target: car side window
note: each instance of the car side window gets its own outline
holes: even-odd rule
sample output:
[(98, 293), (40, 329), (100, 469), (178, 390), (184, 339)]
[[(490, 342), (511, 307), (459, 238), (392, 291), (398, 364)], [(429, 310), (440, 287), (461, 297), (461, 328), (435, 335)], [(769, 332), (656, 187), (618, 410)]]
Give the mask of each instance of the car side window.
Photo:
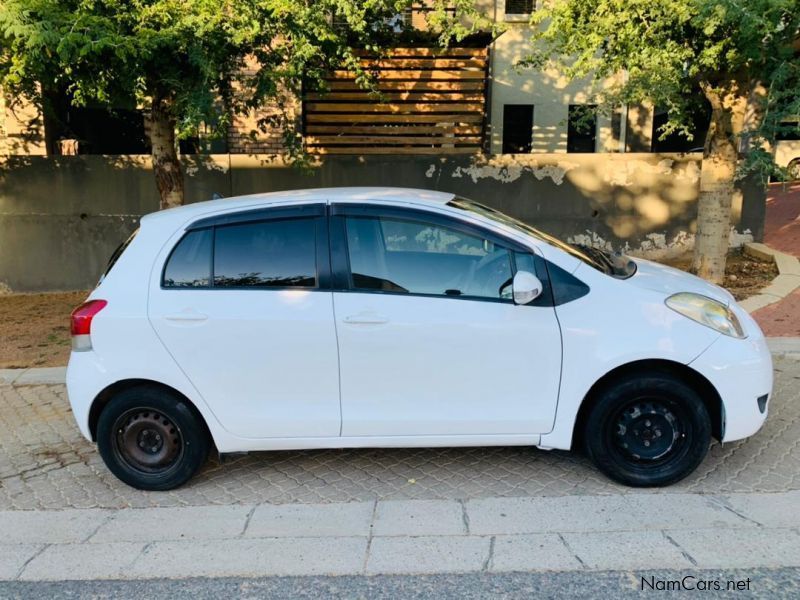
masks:
[(298, 218), (219, 226), (215, 228), (213, 286), (227, 288), (232, 287), (261, 288), (288, 287), (315, 288), (317, 283), (316, 246), (315, 220), (311, 218)]
[(210, 286), (211, 274), (211, 258), (213, 229), (203, 229), (188, 232), (176, 245), (169, 257), (163, 275), (162, 285), (166, 288), (206, 288)]
[(442, 296), (508, 300), (508, 295), (503, 293), (511, 281), (512, 273), (511, 255), (508, 249), (478, 235), (469, 234), (459, 230), (418, 220), (389, 217), (347, 216), (345, 221), (352, 285), (353, 289)]

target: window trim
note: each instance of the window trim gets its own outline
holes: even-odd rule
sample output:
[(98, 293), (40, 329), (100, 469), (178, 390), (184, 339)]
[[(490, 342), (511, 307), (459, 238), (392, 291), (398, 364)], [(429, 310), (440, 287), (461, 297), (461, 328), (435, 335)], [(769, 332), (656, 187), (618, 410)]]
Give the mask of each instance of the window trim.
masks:
[(332, 286), (333, 292), (375, 294), (408, 297), (435, 298), (445, 300), (472, 301), (505, 304), (514, 304), (513, 299), (496, 298), (473, 296), (452, 296), (414, 292), (399, 292), (387, 290), (362, 289), (353, 287), (345, 220), (346, 217), (389, 218), (420, 222), (448, 228), (473, 236), (478, 236), (506, 248), (509, 254), (512, 277), (517, 273), (516, 253), (533, 254), (537, 277), (542, 281), (544, 289), (539, 298), (527, 306), (552, 306), (552, 295), (544, 259), (534, 250), (481, 226), (465, 222), (451, 216), (414, 208), (397, 207), (385, 205), (340, 203), (331, 205), (329, 222), (331, 250)]
[[(328, 226), (326, 222), (326, 204), (319, 203), (267, 208), (262, 208), (206, 217), (193, 222), (185, 228), (183, 234), (170, 250), (162, 266), (159, 284), (160, 289), (170, 291), (213, 291), (217, 290), (230, 291), (275, 291), (298, 290), (313, 292), (331, 290), (331, 275)], [(216, 227), (248, 225), (271, 221), (292, 220), (295, 219), (310, 219), (314, 225), (315, 261), (315, 283), (314, 287), (298, 286), (215, 286), (214, 281), (215, 276), (214, 265), (216, 246)], [(164, 279), (167, 267), (174, 252), (187, 235), (193, 232), (207, 229), (212, 231), (210, 259), (210, 276), (209, 285), (204, 287), (192, 287), (164, 286)]]
[(219, 226), (237, 224), (302, 217), (320, 217), (326, 214), (324, 203), (320, 202), (305, 204), (269, 207), (261, 207), (254, 209), (223, 213), (199, 219), (186, 227), (186, 231), (205, 228), (212, 226)]
[(529, 20), (533, 13), (537, 10), (538, 6), (538, 0), (532, 0), (531, 5), (531, 11), (523, 13), (513, 12), (508, 12), (508, 1), (504, 2), (504, 8), (503, 6), (504, 16), (505, 20), (509, 22), (521, 22)]

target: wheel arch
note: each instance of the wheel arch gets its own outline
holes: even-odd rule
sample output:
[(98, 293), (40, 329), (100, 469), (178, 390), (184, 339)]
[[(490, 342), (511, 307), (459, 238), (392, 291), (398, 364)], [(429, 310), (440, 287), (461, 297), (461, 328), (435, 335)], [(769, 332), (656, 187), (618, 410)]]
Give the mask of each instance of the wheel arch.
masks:
[(196, 415), (204, 425), (206, 433), (211, 441), (214, 439), (205, 418), (194, 402), (183, 393), (171, 386), (153, 380), (138, 378), (131, 378), (117, 381), (109, 385), (97, 394), (91, 405), (88, 418), (88, 424), (92, 441), (97, 442), (97, 428), (100, 415), (104, 409), (115, 395), (124, 390), (139, 387), (160, 389), (173, 395), (185, 402)]
[(688, 383), (700, 396), (708, 410), (712, 425), (712, 436), (721, 441), (724, 434), (724, 405), (718, 392), (711, 382), (699, 372), (684, 364), (666, 359), (645, 359), (631, 362), (618, 366), (607, 373), (595, 382), (583, 398), (573, 427), (572, 438), (572, 449), (583, 447), (583, 436), (587, 417), (597, 397), (603, 390), (617, 382), (636, 373), (640, 373), (644, 370), (665, 372), (679, 377)]

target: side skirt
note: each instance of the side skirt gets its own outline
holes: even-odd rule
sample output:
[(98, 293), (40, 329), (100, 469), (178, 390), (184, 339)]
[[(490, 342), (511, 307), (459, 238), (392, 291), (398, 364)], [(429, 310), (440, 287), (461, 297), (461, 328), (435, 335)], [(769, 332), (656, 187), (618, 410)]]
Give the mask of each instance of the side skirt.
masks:
[(489, 446), (539, 446), (541, 435), (536, 435), (511, 434), (513, 435), (490, 435), (398, 436), (370, 437), (271, 438), (263, 439), (236, 438), (228, 437), (223, 440), (216, 440), (220, 454), (227, 454), (254, 451), (286, 450), (359, 448), (400, 448), (423, 447), (466, 447)]

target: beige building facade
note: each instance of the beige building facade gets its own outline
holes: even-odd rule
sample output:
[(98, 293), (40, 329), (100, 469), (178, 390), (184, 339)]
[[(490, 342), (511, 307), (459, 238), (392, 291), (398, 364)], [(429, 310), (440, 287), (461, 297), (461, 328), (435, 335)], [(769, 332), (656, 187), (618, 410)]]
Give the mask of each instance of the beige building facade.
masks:
[[(495, 154), (507, 153), (526, 139), (528, 122), (530, 122), (530, 145), (522, 144), (522, 153), (597, 152), (649, 151), (653, 124), (653, 107), (621, 107), (611, 114), (597, 113), (594, 123), (578, 131), (570, 127), (570, 107), (581, 107), (589, 111), (596, 101), (597, 85), (588, 80), (569, 80), (556, 70), (537, 71), (530, 69), (519, 69), (516, 65), (529, 52), (533, 30), (529, 23), (531, 11), (535, 11), (542, 0), (495, 0), (492, 4), (493, 18), (506, 29), (492, 44), (490, 135), (490, 151)], [(582, 138), (574, 144), (571, 137)]]
[(15, 103), (2, 92), (0, 87), (0, 156), (7, 155), (47, 155), (47, 150), (45, 141), (43, 120), (37, 107), (27, 102)]

